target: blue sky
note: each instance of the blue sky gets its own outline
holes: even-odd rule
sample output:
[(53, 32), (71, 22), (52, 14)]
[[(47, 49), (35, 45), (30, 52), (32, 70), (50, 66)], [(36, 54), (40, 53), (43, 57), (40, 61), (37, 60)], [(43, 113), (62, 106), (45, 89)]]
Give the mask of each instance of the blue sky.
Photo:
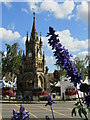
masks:
[(67, 0), (63, 2), (57, 2), (53, 0), (50, 1), (52, 2), (45, 2), (45, 0), (42, 2), (38, 2), (40, 1), (34, 2), (6, 2), (2, 3), (2, 25), (0, 28), (0, 39), (2, 42), (2, 50), (5, 51), (6, 51), (5, 46), (6, 43), (13, 44), (14, 42), (18, 42), (21, 49), (25, 50), (25, 38), (27, 31), (29, 32), (29, 36), (30, 36), (33, 22), (33, 7), (36, 14), (36, 26), (38, 34), (38, 36), (40, 36), (40, 32), (42, 33), (43, 49), (44, 52), (45, 50), (46, 62), (46, 63), (49, 68), (49, 72), (53, 72), (56, 67), (54, 64), (55, 64), (55, 59), (52, 52), (51, 47), (49, 47), (48, 42), (48, 38), (46, 38), (47, 33), (49, 30), (49, 26), (55, 27), (54, 28), (59, 35), (60, 43), (61, 41), (62, 45), (69, 49), (70, 53), (74, 56), (72, 57), (79, 56), (82, 60), (88, 53), (88, 3), (84, 1), (85, 2), (77, 2), (77, 3), (72, 0), (72, 1)]

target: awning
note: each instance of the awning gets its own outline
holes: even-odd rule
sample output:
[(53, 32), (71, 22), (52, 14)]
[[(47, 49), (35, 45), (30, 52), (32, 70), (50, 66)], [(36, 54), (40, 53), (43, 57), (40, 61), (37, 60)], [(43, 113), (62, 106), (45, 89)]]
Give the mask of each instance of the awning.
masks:
[(60, 81), (58, 81), (58, 83), (54, 86), (56, 87), (60, 87), (61, 85), (60, 86)]

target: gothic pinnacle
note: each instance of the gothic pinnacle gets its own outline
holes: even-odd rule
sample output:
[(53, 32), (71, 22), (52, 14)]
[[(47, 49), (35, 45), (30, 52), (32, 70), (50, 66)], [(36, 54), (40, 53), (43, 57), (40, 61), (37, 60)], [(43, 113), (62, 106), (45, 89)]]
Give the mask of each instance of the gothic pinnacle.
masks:
[(28, 30), (27, 32), (26, 43), (28, 42)]
[(40, 44), (42, 44), (41, 35), (41, 31), (40, 34)]

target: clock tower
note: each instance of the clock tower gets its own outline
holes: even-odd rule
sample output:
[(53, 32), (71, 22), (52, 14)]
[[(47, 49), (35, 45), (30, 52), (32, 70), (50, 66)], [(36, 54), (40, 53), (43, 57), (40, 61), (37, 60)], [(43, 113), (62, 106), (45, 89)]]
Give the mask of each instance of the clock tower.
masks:
[(33, 13), (33, 24), (31, 34), (29, 39), (28, 34), (28, 32), (27, 32), (25, 45), (26, 51), (25, 55), (23, 51), (23, 56), (21, 70), (19, 77), (18, 75), (17, 86), (17, 93), (21, 91), (21, 92), (24, 96), (26, 93), (30, 94), (30, 92), (37, 88), (42, 88), (44, 92), (45, 89), (46, 91), (46, 81), (45, 77), (46, 73), (46, 61), (44, 53), (42, 55), (42, 46), (43, 46), (41, 34), (40, 32), (40, 39), (38, 36), (35, 23), (35, 13)]

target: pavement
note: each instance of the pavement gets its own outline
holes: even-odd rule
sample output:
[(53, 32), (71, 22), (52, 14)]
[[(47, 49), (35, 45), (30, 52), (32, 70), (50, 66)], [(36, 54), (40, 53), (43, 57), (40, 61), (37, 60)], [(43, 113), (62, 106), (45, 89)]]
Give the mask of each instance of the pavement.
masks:
[[(0, 106), (1, 104), (0, 111), (2, 111), (1, 115), (0, 116), (2, 116), (3, 119), (1, 120), (11, 120), (12, 113), (13, 109), (17, 109), (15, 110), (19, 111), (20, 105), (20, 104), (24, 104), (23, 105), (25, 108), (27, 112), (28, 110), (30, 114), (30, 118), (33, 119), (41, 120), (45, 120), (45, 117), (46, 115), (50, 117), (50, 120), (51, 120), (52, 116), (52, 115), (51, 111), (50, 106), (46, 106), (44, 105), (48, 102), (46, 101), (30, 101), (32, 102), (28, 101), (30, 102), (24, 101), (25, 102), (20, 101), (16, 101), (0, 100)], [(77, 101), (67, 101), (55, 100), (55, 104), (53, 104), (53, 109), (55, 120), (60, 120), (58, 119), (65, 120), (83, 120), (79, 117), (78, 113), (77, 116), (73, 116), (72, 118), (71, 113), (74, 106), (74, 103)]]
[[(1, 101), (2, 107), (3, 108), (0, 108), (2, 111), (2, 116), (3, 120), (6, 119), (4, 120), (8, 120), (5, 118), (9, 118), (7, 119), (10, 120), (10, 117), (11, 119), (13, 109), (17, 109), (15, 110), (19, 111), (20, 103), (21, 105), (22, 103), (25, 108), (27, 112), (28, 110), (30, 114), (30, 118), (35, 119), (37, 118), (39, 120), (45, 119), (46, 114), (47, 115), (51, 118), (52, 118), (52, 114), (50, 108), (50, 106), (45, 106), (45, 103), (47, 103), (47, 101), (33, 101), (30, 103), (25, 102), (23, 104), (21, 101), (17, 102), (17, 101), (12, 102), (14, 101), (7, 102), (9, 101)], [(54, 117), (58, 119), (58, 118), (62, 118), (63, 120), (63, 118), (68, 120), (72, 118), (77, 118), (77, 119), (74, 120), (78, 120), (79, 117), (80, 118), (78, 115), (76, 117), (72, 117), (71, 114), (72, 109), (74, 106), (75, 101), (64, 101), (66, 102), (62, 101), (55, 101), (55, 105), (54, 103), (53, 106)]]
[[(0, 103), (4, 104), (2, 103), (6, 104), (4, 103), (9, 104), (16, 104), (14, 103), (20, 104), (18, 103), (22, 104), (20, 103), (27, 104), (31, 104), (29, 103), (34, 104), (44, 104), (48, 102), (46, 101), (41, 100), (37, 101), (39, 100), (29, 101), (25, 101), (19, 100), (17, 101), (13, 99), (9, 101), (9, 99), (3, 99), (5, 100), (0, 100)], [(77, 101), (75, 100), (68, 100), (62, 101), (64, 100), (58, 99), (52, 99), (55, 101), (55, 105), (56, 104), (60, 102), (65, 102), (66, 101), (67, 102), (71, 102), (75, 103)]]

